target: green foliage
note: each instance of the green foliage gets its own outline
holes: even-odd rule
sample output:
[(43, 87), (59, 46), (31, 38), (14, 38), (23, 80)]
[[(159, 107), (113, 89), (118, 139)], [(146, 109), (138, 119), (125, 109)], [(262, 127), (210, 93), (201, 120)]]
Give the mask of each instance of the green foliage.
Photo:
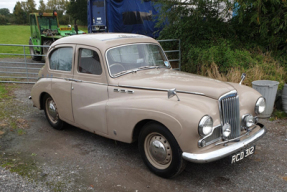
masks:
[[(223, 0), (208, 1), (202, 0), (185, 0), (180, 3), (176, 0), (164, 1), (166, 0), (158, 0), (157, 3), (161, 4), (159, 17), (158, 27), (164, 27), (160, 34), (160, 39), (181, 39), (182, 63), (182, 70), (194, 73), (209, 75), (206, 69), (215, 66), (220, 77), (228, 75), (233, 68), (239, 71), (251, 71), (255, 67), (260, 73), (260, 75), (252, 77), (258, 79), (262, 78), (277, 79), (283, 84), (287, 77), (282, 75), (280, 65), (287, 69), (286, 49), (287, 31), (286, 25), (287, 21), (287, 14), (286, 1), (272, 0), (273, 1), (261, 0), (241, 0), (237, 1), (239, 6), (238, 11), (238, 16), (231, 18), (231, 11), (235, 5), (227, 1)], [(270, 52), (277, 61), (270, 59)], [(274, 67), (273, 71), (267, 66)], [(226, 77), (225, 80), (229, 80), (232, 78)], [(261, 73), (264, 69), (266, 74)], [(226, 5), (221, 8), (219, 5)]]
[(15, 3), (17, 4), (15, 5), (13, 14), (15, 19), (14, 22), (17, 24), (25, 24), (26, 22), (27, 12), (26, 14), (22, 7), (21, 3), (19, 1)]
[(1, 8), (0, 11), (0, 15), (6, 16), (10, 16), (10, 12), (8, 8)]
[(86, 25), (87, 23), (87, 1), (85, 0), (71, 0), (70, 3), (67, 8), (67, 14), (71, 15), (74, 20), (80, 20), (82, 25)]
[(6, 16), (0, 14), (0, 25), (4, 25), (8, 23), (8, 20)]
[(45, 12), (46, 10), (46, 6), (43, 0), (40, 0), (39, 3), (38, 11), (39, 10), (41, 12)]
[[(239, 7), (238, 8), (239, 17), (234, 19), (238, 25), (235, 27), (238, 27), (237, 30), (243, 38), (251, 38), (266, 49), (271, 50), (279, 54), (286, 54), (287, 46), (287, 4), (286, 0), (274, 0), (270, 1), (266, 0), (238, 0)], [(246, 28), (242, 31), (239, 31), (243, 28)], [(241, 33), (244, 31), (250, 33)]]

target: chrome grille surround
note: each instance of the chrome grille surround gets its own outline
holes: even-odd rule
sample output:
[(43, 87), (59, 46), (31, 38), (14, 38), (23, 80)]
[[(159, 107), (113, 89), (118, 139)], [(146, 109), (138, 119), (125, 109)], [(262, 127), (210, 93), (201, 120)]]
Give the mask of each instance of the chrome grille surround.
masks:
[(240, 136), (240, 127), (241, 119), (240, 121), (239, 102), (239, 98), (236, 90), (235, 90), (221, 96), (219, 99), (219, 108), (221, 124), (222, 126), (226, 123), (229, 123), (231, 126), (231, 133), (229, 137), (226, 139), (233, 139)]

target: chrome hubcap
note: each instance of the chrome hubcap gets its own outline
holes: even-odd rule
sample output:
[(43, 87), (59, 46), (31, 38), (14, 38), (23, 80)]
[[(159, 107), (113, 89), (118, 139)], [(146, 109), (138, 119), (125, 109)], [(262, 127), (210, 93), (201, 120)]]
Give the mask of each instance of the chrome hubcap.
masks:
[(160, 163), (164, 163), (165, 158), (166, 160), (167, 155), (165, 147), (162, 143), (154, 138), (151, 142), (150, 145), (149, 149), (153, 158), (158, 162)]
[(57, 115), (57, 113), (55, 105), (53, 101), (50, 101), (49, 106), (49, 107), (48, 111), (50, 115), (53, 119), (56, 119)]
[(160, 169), (164, 169), (167, 168), (170, 164), (172, 160), (172, 151), (169, 143), (165, 137), (158, 133), (151, 133), (146, 137), (145, 142), (145, 150), (147, 157), (151, 164), (153, 164), (156, 168)]
[(47, 98), (46, 104), (47, 108), (47, 112), (50, 120), (54, 123), (57, 123), (58, 119), (58, 114), (56, 105), (54, 101), (50, 98), (48, 100)]

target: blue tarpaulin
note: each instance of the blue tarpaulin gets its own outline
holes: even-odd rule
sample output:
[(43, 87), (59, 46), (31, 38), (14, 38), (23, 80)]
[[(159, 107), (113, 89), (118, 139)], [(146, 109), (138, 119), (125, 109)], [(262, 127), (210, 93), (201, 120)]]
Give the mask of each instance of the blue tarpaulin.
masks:
[(116, 32), (133, 33), (146, 35), (152, 37), (157, 38), (160, 30), (155, 27), (156, 23), (156, 16), (158, 12), (155, 8), (156, 5), (150, 0), (88, 0), (88, 22), (89, 32), (93, 32), (90, 28), (94, 25), (106, 25), (106, 31), (111, 32)]

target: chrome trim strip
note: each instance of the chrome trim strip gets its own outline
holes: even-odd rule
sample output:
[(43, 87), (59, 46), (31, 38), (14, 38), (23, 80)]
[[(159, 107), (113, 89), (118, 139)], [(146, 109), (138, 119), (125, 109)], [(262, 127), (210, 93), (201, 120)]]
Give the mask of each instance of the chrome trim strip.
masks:
[[(198, 147), (201, 147), (199, 148), (203, 147), (199, 144), (203, 141), (201, 140), (204, 140), (212, 135), (214, 131), (216, 128), (221, 127), (221, 124), (218, 125), (213, 127), (211, 133), (207, 135), (198, 141)], [(222, 138), (220, 137), (218, 138), (213, 140), (207, 143), (206, 146), (211, 144), (219, 140), (220, 139)]]
[(230, 155), (244, 148), (250, 144), (256, 141), (266, 134), (267, 131), (266, 130), (263, 124), (261, 128), (256, 134), (252, 135), (244, 140), (235, 143), (231, 145), (229, 145), (220, 149), (205, 153), (198, 154), (183, 152), (182, 157), (184, 159), (190, 162), (199, 163), (206, 163), (218, 160)]
[[(148, 87), (140, 87), (136, 86), (122, 85), (118, 85), (118, 87), (134, 88), (137, 89), (153, 90), (158, 91), (168, 91), (169, 89), (152, 88)], [(205, 96), (205, 94), (197, 92), (193, 92), (181, 91), (178, 90), (175, 92), (179, 93), (183, 93), (192, 94)], [(115, 86), (117, 85), (113, 85), (111, 86)]]
[(60, 79), (68, 81), (80, 82), (85, 83), (95, 84), (102, 85), (109, 85), (105, 83), (92, 82), (90, 81), (84, 81), (76, 79), (70, 78), (66, 78), (54, 77), (41, 77), (41, 79), (44, 78), (43, 79), (47, 78), (48, 79), (52, 79), (50, 78), (55, 79)]

